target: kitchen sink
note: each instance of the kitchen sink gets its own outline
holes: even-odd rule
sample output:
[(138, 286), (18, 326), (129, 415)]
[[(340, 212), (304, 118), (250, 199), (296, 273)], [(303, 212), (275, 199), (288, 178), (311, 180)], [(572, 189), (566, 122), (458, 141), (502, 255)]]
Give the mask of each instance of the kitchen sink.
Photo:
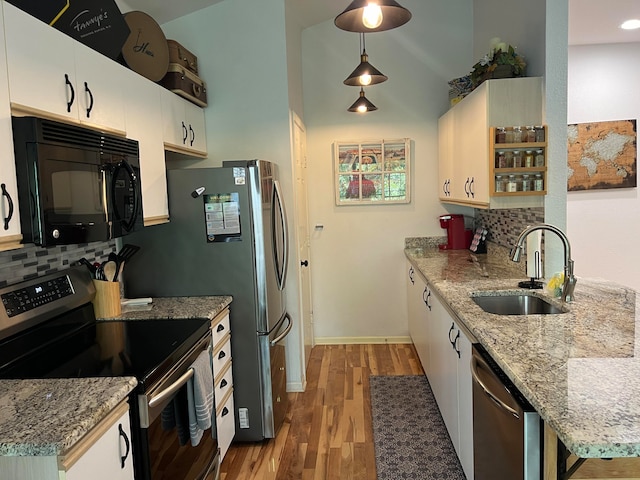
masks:
[(475, 292), (472, 296), (473, 301), (481, 307), (486, 312), (501, 315), (522, 315), (545, 314), (559, 314), (566, 313), (565, 309), (556, 306), (542, 298), (530, 293), (518, 293), (496, 294), (493, 291), (490, 295), (484, 292)]

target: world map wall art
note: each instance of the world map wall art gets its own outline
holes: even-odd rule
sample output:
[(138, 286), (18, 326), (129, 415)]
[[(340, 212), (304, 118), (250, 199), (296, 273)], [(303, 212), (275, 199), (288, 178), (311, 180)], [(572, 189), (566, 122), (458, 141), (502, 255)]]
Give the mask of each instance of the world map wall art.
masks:
[(637, 187), (637, 178), (636, 119), (573, 124), (568, 125), (568, 191), (577, 191), (593, 189), (631, 188)]

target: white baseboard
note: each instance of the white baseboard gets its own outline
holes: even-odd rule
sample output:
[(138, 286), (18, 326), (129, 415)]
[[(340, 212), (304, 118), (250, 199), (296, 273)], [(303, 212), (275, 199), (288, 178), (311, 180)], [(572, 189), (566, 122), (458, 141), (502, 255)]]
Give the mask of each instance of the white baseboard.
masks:
[(399, 336), (397, 337), (315, 337), (315, 344), (320, 345), (329, 345), (352, 344), (411, 344), (413, 340), (408, 336)]

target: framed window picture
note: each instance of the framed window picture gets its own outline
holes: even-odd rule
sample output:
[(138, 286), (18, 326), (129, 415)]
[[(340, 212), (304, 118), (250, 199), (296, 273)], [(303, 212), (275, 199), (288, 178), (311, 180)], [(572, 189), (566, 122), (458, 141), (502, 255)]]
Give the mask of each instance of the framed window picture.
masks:
[(389, 140), (381, 140), (361, 142), (334, 142), (334, 180), (336, 205), (365, 205), (410, 203), (410, 138)]

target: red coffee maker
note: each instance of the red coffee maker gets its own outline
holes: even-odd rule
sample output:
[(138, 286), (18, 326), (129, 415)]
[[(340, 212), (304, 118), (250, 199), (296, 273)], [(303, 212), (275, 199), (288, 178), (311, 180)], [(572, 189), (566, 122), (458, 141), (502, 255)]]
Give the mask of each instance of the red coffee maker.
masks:
[(447, 243), (438, 245), (441, 250), (468, 249), (471, 244), (473, 233), (471, 229), (465, 229), (464, 215), (460, 214), (447, 214), (439, 217), (441, 228), (446, 229), (447, 231)]

